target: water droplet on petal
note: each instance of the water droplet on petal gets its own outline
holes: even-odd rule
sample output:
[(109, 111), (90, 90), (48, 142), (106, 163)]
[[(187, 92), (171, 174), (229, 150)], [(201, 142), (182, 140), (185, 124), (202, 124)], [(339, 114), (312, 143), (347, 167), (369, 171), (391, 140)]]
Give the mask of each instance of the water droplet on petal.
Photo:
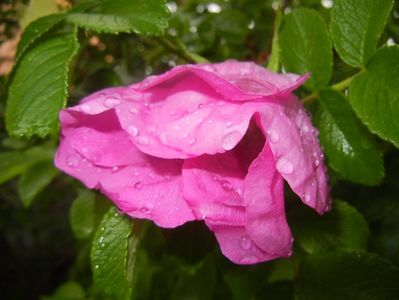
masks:
[(104, 102), (104, 106), (111, 108), (118, 106), (121, 103), (120, 100), (117, 99), (113, 97), (109, 98), (107, 98)]
[(241, 132), (237, 131), (232, 131), (224, 136), (222, 140), (222, 145), (223, 149), (227, 151), (233, 149), (236, 144), (238, 143), (241, 138)]
[(270, 142), (272, 143), (276, 143), (279, 142), (280, 138), (279, 134), (276, 131), (272, 129), (268, 129), (266, 132)]
[(80, 106), (80, 110), (83, 112), (87, 113), (90, 112), (91, 109), (89, 105), (85, 104), (84, 104)]
[(313, 162), (314, 167), (318, 167), (320, 164), (320, 160), (318, 159), (314, 159)]
[(240, 238), (239, 243), (240, 247), (244, 250), (248, 250), (251, 249), (252, 245), (252, 241), (246, 236), (244, 236)]
[(133, 114), (138, 114), (138, 110), (136, 108), (132, 108), (128, 111)]
[(148, 145), (149, 143), (149, 139), (147, 137), (143, 136), (140, 136), (136, 138), (137, 143), (139, 143), (141, 145)]
[(73, 155), (67, 158), (67, 165), (72, 168), (76, 168), (79, 167), (80, 163), (79, 158), (77, 156)]
[(118, 166), (114, 166), (111, 171), (113, 173), (115, 173), (119, 171), (119, 167)]
[(281, 174), (288, 175), (292, 174), (294, 171), (294, 167), (290, 160), (284, 157), (283, 157), (279, 159), (278, 160), (276, 164), (276, 168)]
[(243, 257), (240, 262), (243, 264), (254, 264), (258, 262), (258, 258), (252, 255), (247, 255)]
[(137, 182), (134, 184), (134, 188), (137, 189), (141, 189), (143, 186), (141, 182)]
[(230, 191), (234, 188), (233, 187), (229, 181), (225, 180), (221, 180), (220, 183), (222, 187), (225, 191)]
[(233, 122), (229, 121), (227, 122), (226, 123), (226, 127), (228, 128), (232, 126), (233, 124)]
[(151, 213), (153, 206), (153, 204), (149, 203), (140, 208), (140, 210), (142, 213), (146, 213), (147, 214)]
[(188, 143), (188, 144), (192, 145), (197, 141), (195, 140), (197, 139), (193, 138), (189, 140)]
[(309, 131), (309, 127), (306, 125), (305, 124), (302, 128), (303, 132), (307, 133)]
[(128, 133), (133, 136), (137, 136), (139, 131), (138, 128), (132, 125), (129, 125), (126, 130), (127, 130)]
[(309, 203), (311, 199), (310, 194), (309, 193), (305, 193), (303, 196), (303, 201), (304, 199), (305, 203)]

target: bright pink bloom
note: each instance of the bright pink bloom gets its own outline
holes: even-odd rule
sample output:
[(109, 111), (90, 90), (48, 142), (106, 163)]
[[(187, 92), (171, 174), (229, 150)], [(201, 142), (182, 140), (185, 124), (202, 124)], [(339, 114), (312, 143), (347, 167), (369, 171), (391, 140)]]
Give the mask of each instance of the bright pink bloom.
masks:
[(96, 188), (109, 197), (121, 211), (135, 218), (144, 218), (152, 220), (161, 227), (174, 227), (192, 220), (203, 220), (216, 235), (224, 255), (235, 263), (250, 264), (290, 256), (293, 239), (285, 218), (283, 187), (284, 178), (304, 203), (321, 214), (330, 209), (326, 171), (316, 132), (299, 100), (291, 92), (303, 83), (307, 77), (290, 74), (274, 74), (252, 63), (229, 61), (221, 64), (187, 65), (179, 66), (164, 74), (150, 77), (142, 82), (127, 87), (111, 88), (97, 92), (83, 99), (79, 105), (62, 111), (60, 115), (62, 127), (61, 142), (56, 155), (56, 166), (83, 182), (89, 188)]

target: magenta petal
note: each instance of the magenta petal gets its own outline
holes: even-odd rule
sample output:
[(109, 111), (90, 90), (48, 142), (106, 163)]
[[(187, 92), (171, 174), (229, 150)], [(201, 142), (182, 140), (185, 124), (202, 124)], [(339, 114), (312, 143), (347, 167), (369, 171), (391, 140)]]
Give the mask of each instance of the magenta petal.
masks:
[(182, 196), (181, 170), (183, 161), (177, 160), (167, 160), (151, 157), (139, 151), (131, 140), (129, 135), (121, 128), (114, 109), (110, 109), (97, 114), (88, 114), (75, 110), (66, 110), (61, 113), (61, 119), (63, 126), (63, 136), (57, 152), (55, 162), (58, 168), (83, 182), (87, 187), (99, 189), (113, 201), (120, 210), (134, 217), (151, 219), (160, 226), (167, 227), (175, 227), (195, 218)]
[(232, 151), (212, 156), (206, 155), (196, 158), (185, 160), (183, 168), (184, 196), (192, 209), (197, 219), (203, 219), (211, 230), (215, 233), (224, 255), (234, 262), (240, 264), (250, 264), (290, 255), (292, 239), (284, 214), (283, 182), (281, 176), (275, 171), (273, 157), (268, 146), (252, 164), (247, 175), (245, 168), (240, 161), (239, 152)]
[(318, 213), (323, 213), (330, 208), (330, 201), (328, 195), (328, 190), (326, 172), (322, 152), (317, 137), (318, 132), (313, 126), (305, 111), (295, 97), (285, 99), (287, 102), (285, 107), (274, 104), (270, 104), (259, 113), (260, 117), (260, 125), (266, 134), (270, 147), (275, 158), (276, 169), (288, 183), (292, 189), (302, 200), (307, 205), (315, 209)]

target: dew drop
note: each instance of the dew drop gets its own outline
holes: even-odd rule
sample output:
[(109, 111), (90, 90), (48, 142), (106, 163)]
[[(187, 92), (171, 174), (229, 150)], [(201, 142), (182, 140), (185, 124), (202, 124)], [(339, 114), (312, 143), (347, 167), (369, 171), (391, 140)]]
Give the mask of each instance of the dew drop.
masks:
[(137, 143), (139, 143), (141, 145), (148, 145), (149, 143), (149, 139), (147, 137), (143, 136), (140, 136), (136, 138)]
[(309, 193), (305, 193), (303, 196), (303, 198), (305, 202), (305, 203), (309, 203), (311, 199), (310, 194)]
[(191, 138), (188, 142), (188, 144), (193, 145), (196, 141), (196, 139), (195, 138)]
[(248, 250), (251, 249), (252, 245), (252, 243), (250, 239), (246, 236), (244, 236), (240, 238), (239, 243), (240, 247), (244, 250)]
[(276, 164), (276, 168), (281, 174), (288, 175), (292, 174), (294, 171), (294, 167), (290, 160), (284, 157), (283, 157), (279, 159), (278, 160)]
[(279, 134), (276, 131), (272, 129), (268, 129), (266, 132), (270, 142), (272, 143), (276, 143), (279, 142), (280, 138)]
[(89, 105), (85, 104), (84, 104), (80, 106), (80, 110), (83, 112), (87, 113), (91, 111), (89, 110), (91, 110)]
[(143, 186), (141, 182), (137, 182), (134, 184), (134, 188), (137, 189), (141, 189)]
[(153, 207), (154, 206), (150, 203), (145, 205), (139, 209), (142, 213), (146, 213), (147, 214), (151, 213)]
[(320, 160), (316, 158), (316, 159), (313, 160), (313, 163), (314, 167), (318, 167), (320, 164)]
[(237, 144), (241, 137), (241, 132), (237, 131), (232, 131), (224, 136), (222, 140), (222, 145), (223, 149), (227, 151), (233, 149), (236, 144)]
[(307, 133), (309, 131), (309, 127), (306, 125), (305, 124), (302, 128), (303, 132)]
[(242, 258), (240, 262), (243, 264), (254, 264), (258, 262), (258, 258), (252, 255), (247, 255)]
[(221, 180), (220, 183), (222, 187), (225, 191), (230, 191), (234, 188), (233, 187), (229, 181), (225, 180)]
[(132, 125), (130, 125), (127, 128), (127, 132), (131, 135), (133, 136), (137, 136), (139, 131), (138, 132), (138, 128)]
[(113, 173), (115, 173), (119, 171), (119, 167), (118, 166), (114, 166), (111, 171)]
[(104, 106), (111, 108), (118, 106), (121, 102), (119, 102), (121, 101), (115, 98), (107, 98), (104, 102)]
[(229, 121), (227, 122), (226, 123), (226, 127), (228, 128), (232, 126), (233, 124), (233, 122)]
[(136, 108), (132, 108), (128, 111), (131, 113), (136, 115), (137, 113), (138, 115), (138, 110)]
[(97, 265), (99, 264), (95, 265), (95, 269), (99, 269), (99, 265)]
[(78, 157), (74, 156), (74, 155), (67, 157), (67, 165), (72, 168), (75, 168), (79, 167), (80, 163)]

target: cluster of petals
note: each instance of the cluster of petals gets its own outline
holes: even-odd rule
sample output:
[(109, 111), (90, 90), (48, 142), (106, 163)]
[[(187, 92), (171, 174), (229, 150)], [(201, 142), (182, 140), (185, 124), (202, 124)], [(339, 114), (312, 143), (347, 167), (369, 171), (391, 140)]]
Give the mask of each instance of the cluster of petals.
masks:
[(129, 86), (104, 89), (84, 98), (78, 105), (61, 111), (60, 116), (62, 128), (61, 139), (55, 162), (58, 168), (81, 181), (89, 188), (98, 189), (116, 204), (120, 211), (134, 218), (152, 219), (158, 226), (171, 228), (193, 220), (203, 220), (218, 239), (222, 253), (232, 261), (239, 264), (251, 264), (291, 255), (293, 238), (285, 217), (284, 198), (284, 179), (305, 205), (311, 207), (321, 214), (330, 209), (325, 165), (315, 129), (301, 104), (291, 92), (307, 80), (307, 75), (276, 74), (249, 62), (228, 61), (223, 63), (178, 66), (161, 75), (148, 77), (144, 81)]

